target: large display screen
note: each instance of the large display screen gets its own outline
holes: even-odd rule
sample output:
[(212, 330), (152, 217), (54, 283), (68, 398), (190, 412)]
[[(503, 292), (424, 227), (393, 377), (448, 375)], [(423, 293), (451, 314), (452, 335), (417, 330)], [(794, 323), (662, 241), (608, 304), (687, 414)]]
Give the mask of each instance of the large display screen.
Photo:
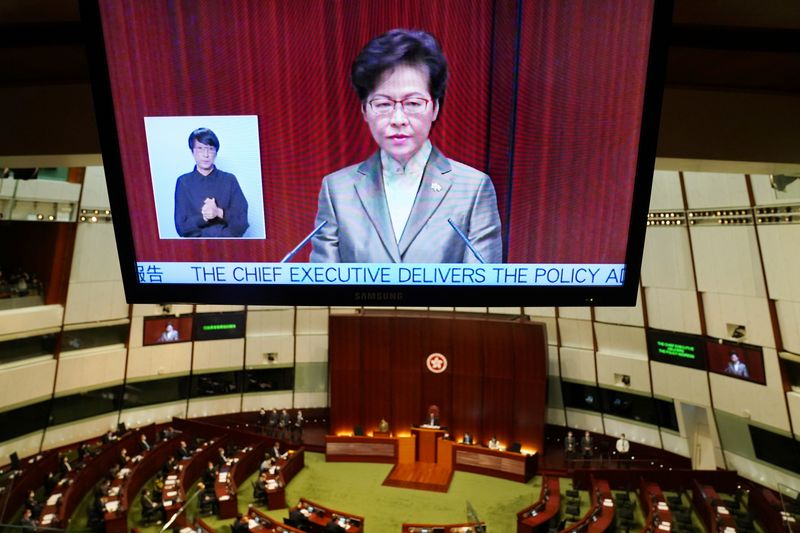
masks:
[(131, 302), (465, 305), (581, 305), (634, 304), (655, 153), (671, 3), (654, 0), (573, 1), (399, 0), (188, 1), (86, 0), (81, 3), (106, 174), (127, 298)]

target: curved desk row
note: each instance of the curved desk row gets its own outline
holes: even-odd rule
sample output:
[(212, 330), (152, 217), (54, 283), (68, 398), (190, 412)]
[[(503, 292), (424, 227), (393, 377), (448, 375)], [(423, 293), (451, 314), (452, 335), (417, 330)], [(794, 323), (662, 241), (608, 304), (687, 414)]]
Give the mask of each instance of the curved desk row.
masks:
[[(232, 518), (237, 515), (238, 503), (237, 494), (239, 486), (258, 469), (265, 456), (265, 452), (268, 448), (267, 444), (275, 439), (261, 440), (254, 445), (246, 447), (236, 454), (233, 459), (221, 467), (215, 482), (215, 490), (219, 506), (219, 518)], [(285, 494), (285, 487), (291, 480), (304, 466), (304, 447), (296, 450), (290, 450), (276, 462), (277, 469), (272, 473), (268, 474), (267, 505), (268, 509), (278, 509), (286, 507)]]
[(14, 472), (3, 478), (0, 488), (0, 509), (2, 513), (0, 517), (0, 522), (5, 523), (9, 522), (18, 509), (23, 505), (29, 491), (34, 490), (43, 485), (49, 474), (58, 468), (58, 452), (49, 449), (20, 463), (20, 471)]
[(521, 511), (517, 513), (517, 533), (531, 533), (548, 530), (552, 519), (558, 520), (560, 516), (561, 499), (559, 478), (555, 476), (545, 476), (542, 481), (542, 487), (539, 500)]
[[(187, 499), (186, 491), (198, 480), (209, 461), (213, 460), (218, 447), (226, 445), (226, 437), (217, 437), (206, 442), (201, 446), (194, 450), (191, 456), (180, 459), (176, 464), (173, 470), (166, 476), (162, 490), (162, 503), (164, 507), (165, 517), (167, 521), (179, 510)], [(176, 524), (180, 527), (186, 526), (185, 515), (182, 515), (176, 519)]]
[(106, 533), (126, 533), (128, 529), (127, 525), (128, 513), (132, 500), (141, 489), (163, 466), (169, 457), (175, 454), (179, 444), (179, 439), (171, 439), (157, 444), (151, 449), (132, 458), (121, 471), (117, 478), (112, 483), (111, 491), (114, 491), (106, 503), (105, 526)]
[(402, 533), (469, 533), (486, 532), (486, 527), (484, 522), (467, 523), (444, 525), (422, 524), (402, 524)]
[(642, 509), (647, 511), (647, 516), (645, 520), (645, 530), (655, 528), (664, 531), (670, 531), (673, 518), (667, 502), (658, 483), (647, 481), (643, 478), (641, 478), (639, 493), (640, 502)]
[(571, 525), (562, 531), (565, 533), (579, 532), (596, 533), (601, 533), (613, 528), (615, 506), (609, 484), (606, 480), (597, 480), (592, 477), (591, 496), (592, 505), (589, 510), (580, 521)]
[(694, 507), (708, 531), (736, 531), (736, 524), (729, 509), (724, 505), (713, 486), (699, 483), (701, 482), (694, 480), (692, 493), (693, 493), (692, 501)]
[(68, 475), (63, 478), (51, 493), (42, 511), (40, 525), (45, 526), (66, 528), (75, 509), (86, 495), (109, 471), (116, 462), (122, 448), (133, 448), (138, 440), (138, 434), (130, 431), (115, 440), (104, 444), (98, 454), (86, 458), (83, 469), (73, 469)]
[(306, 524), (309, 530), (313, 533), (323, 533), (331, 530), (326, 528), (331, 521), (335, 522), (340, 526), (341, 530), (347, 533), (362, 533), (364, 530), (364, 518), (360, 516), (331, 509), (305, 499), (301, 498), (295, 509), (299, 510), (307, 520)]

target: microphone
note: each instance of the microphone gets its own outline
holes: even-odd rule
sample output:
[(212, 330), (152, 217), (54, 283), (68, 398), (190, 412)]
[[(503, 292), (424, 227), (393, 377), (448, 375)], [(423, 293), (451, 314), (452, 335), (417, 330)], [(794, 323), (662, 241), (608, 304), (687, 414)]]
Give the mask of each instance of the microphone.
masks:
[(469, 239), (456, 225), (452, 220), (453, 219), (448, 218), (447, 220), (450, 225), (464, 242), (467, 246), (472, 252), (478, 261), (483, 264), (487, 262), (485, 260), (482, 256), (475, 248)]
[(311, 238), (325, 226), (329, 221), (325, 220), (318, 225), (293, 249), (279, 262), (281, 263), (285, 263), (290, 261)]

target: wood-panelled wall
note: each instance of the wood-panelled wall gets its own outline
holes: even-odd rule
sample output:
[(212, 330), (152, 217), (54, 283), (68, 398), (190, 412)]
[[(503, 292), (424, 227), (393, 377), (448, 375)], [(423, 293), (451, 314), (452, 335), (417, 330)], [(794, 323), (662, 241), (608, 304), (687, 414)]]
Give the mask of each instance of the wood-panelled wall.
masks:
[[(393, 433), (407, 433), (412, 425), (422, 423), (429, 405), (439, 405), (441, 421), (457, 439), (467, 431), (483, 444), (494, 435), (506, 446), (518, 441), (526, 449), (542, 451), (546, 400), (546, 332), (543, 324), (526, 321), (514, 316), (467, 316), (451, 313), (366, 311), (358, 315), (330, 316), (329, 357), (331, 433), (350, 433), (359, 424), (368, 433), (375, 430), (382, 417), (389, 421)], [(427, 370), (426, 359), (432, 352), (446, 355), (448, 364), (445, 372), (437, 374)]]

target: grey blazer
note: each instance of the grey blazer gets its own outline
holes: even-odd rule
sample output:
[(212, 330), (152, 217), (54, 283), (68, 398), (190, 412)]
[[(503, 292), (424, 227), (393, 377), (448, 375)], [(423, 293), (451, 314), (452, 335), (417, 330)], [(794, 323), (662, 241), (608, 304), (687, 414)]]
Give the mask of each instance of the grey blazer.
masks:
[(477, 263), (477, 259), (448, 222), (448, 217), (461, 229), (488, 263), (502, 263), (501, 226), (494, 187), (489, 176), (468, 166), (446, 158), (434, 146), (427, 164), (408, 221), (398, 244), (395, 238), (384, 190), (379, 152), (360, 164), (345, 168), (324, 177), (320, 191), (315, 226), (326, 220), (328, 224), (312, 238), (311, 262), (376, 263)]

